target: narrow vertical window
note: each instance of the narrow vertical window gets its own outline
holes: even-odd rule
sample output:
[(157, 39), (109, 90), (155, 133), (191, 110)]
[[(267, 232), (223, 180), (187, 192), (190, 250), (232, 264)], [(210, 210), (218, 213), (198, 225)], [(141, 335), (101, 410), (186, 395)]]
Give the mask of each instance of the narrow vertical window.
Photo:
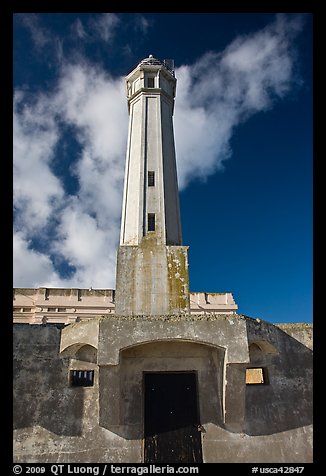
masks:
[(148, 77), (147, 80), (147, 87), (150, 88), (154, 88), (154, 77)]
[(151, 187), (155, 186), (155, 172), (153, 171), (148, 171), (148, 186)]
[(148, 216), (148, 229), (149, 233), (151, 231), (155, 231), (155, 214), (151, 213), (149, 213)]

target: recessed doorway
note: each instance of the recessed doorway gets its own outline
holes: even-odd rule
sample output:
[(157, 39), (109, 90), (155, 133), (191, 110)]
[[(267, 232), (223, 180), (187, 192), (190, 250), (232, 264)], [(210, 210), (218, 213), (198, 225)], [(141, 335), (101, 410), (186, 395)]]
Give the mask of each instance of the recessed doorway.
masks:
[(197, 376), (195, 372), (150, 372), (144, 374), (144, 463), (202, 463), (202, 453), (200, 423), (198, 405)]

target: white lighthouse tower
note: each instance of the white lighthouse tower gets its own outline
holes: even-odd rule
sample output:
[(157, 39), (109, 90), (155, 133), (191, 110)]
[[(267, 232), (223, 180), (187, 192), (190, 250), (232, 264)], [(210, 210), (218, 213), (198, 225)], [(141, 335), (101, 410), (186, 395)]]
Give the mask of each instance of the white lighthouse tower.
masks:
[(126, 77), (126, 82), (129, 116), (129, 132), (127, 149), (121, 227), (120, 244), (118, 252), (116, 291), (116, 314), (125, 315), (149, 315), (172, 314), (189, 312), (188, 247), (182, 246), (182, 240), (174, 140), (173, 125), (173, 115), (176, 84), (172, 60), (158, 60), (151, 55), (139, 63), (135, 69)]

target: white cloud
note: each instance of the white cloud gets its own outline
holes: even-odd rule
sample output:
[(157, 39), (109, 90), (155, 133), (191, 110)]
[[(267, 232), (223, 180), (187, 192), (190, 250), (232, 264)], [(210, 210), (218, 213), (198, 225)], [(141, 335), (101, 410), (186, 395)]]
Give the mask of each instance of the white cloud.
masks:
[(194, 178), (205, 178), (223, 166), (223, 161), (230, 157), (231, 153), (229, 142), (235, 127), (256, 112), (263, 111), (273, 106), (274, 102), (285, 95), (293, 85), (294, 79), (293, 71), (294, 61), (291, 42), (293, 35), (300, 29), (300, 22), (297, 18), (288, 23), (283, 16), (279, 16), (274, 23), (254, 34), (236, 38), (222, 53), (210, 52), (201, 57), (194, 65), (177, 67), (178, 88), (175, 112), (175, 129), (179, 184), (182, 189)]
[(78, 178), (80, 187), (79, 196), (83, 203), (85, 210), (92, 214), (96, 214), (101, 226), (107, 226), (113, 222), (117, 224), (121, 211), (122, 191), (128, 120), (127, 109), (125, 101), (124, 83), (121, 78), (117, 79), (112, 79), (102, 71), (95, 71), (93, 67), (79, 65), (65, 68), (58, 90), (55, 101), (62, 114), (65, 121), (77, 127), (80, 140), (83, 146), (83, 151), (80, 159), (74, 167), (74, 172)]
[(62, 214), (61, 221), (58, 231), (58, 236), (54, 246), (54, 250), (64, 257), (68, 263), (76, 268), (76, 273), (73, 279), (69, 279), (68, 282), (72, 281), (76, 286), (87, 287), (91, 286), (98, 287), (114, 287), (115, 277), (115, 266), (116, 254), (115, 252), (118, 239), (118, 226), (112, 226), (101, 227), (96, 219), (84, 211), (84, 204), (77, 199), (71, 201), (70, 205), (66, 207)]
[(20, 232), (14, 232), (13, 239), (13, 281), (15, 287), (32, 287), (47, 286), (49, 287), (56, 286), (59, 280), (59, 277), (54, 269), (53, 264), (48, 256), (30, 248), (30, 244), (23, 232), (19, 231)]
[[(55, 219), (57, 224), (49, 246), (49, 253), (77, 268), (73, 278), (60, 278), (58, 274), (51, 274), (51, 282), (58, 286), (76, 285), (83, 286), (114, 286), (116, 248), (118, 243), (128, 119), (123, 80), (113, 79), (104, 72), (84, 63), (79, 65), (63, 67), (61, 76), (54, 93), (47, 95), (39, 94), (27, 104), (23, 93), (16, 94), (14, 124), (15, 139), (14, 157), (15, 171), (14, 182), (17, 217), (15, 221), (16, 229), (25, 229), (26, 236), (20, 236), (21, 248), (27, 253), (29, 245), (28, 239), (43, 233), (48, 237), (47, 228)], [(63, 191), (63, 185), (50, 167), (63, 128), (58, 125), (72, 125), (77, 132), (77, 139), (82, 147), (80, 158), (76, 158), (73, 170), (79, 182), (78, 196), (68, 198)], [(38, 270), (45, 264), (44, 255), (30, 251), (34, 261), (39, 261)], [(40, 272), (40, 287), (45, 276)], [(28, 269), (23, 266), (23, 270), (28, 274)], [(17, 259), (14, 266), (19, 266)]]
[(148, 19), (142, 15), (140, 15), (135, 18), (135, 29), (139, 31), (144, 34), (146, 34), (151, 25)]
[(30, 33), (36, 49), (39, 51), (49, 42), (49, 34), (47, 30), (42, 26), (38, 16), (34, 13), (26, 13), (18, 15), (23, 25), (28, 29)]
[(75, 22), (71, 25), (71, 30), (75, 36), (76, 35), (78, 38), (82, 39), (86, 39), (88, 36), (88, 35), (80, 18), (77, 18)]
[(99, 15), (96, 19), (91, 19), (90, 23), (93, 30), (95, 30), (101, 39), (107, 43), (111, 41), (115, 32), (117, 26), (120, 20), (119, 20), (118, 16), (113, 13), (104, 13)]
[(127, 110), (125, 99), (124, 83), (122, 79), (113, 79), (102, 70), (86, 64), (81, 65), (68, 66), (64, 69), (59, 85), (56, 100), (67, 121), (72, 123), (83, 130), (83, 142), (91, 144), (93, 153), (97, 156), (106, 157), (107, 155), (116, 156), (121, 154), (121, 149), (125, 144), (126, 130), (121, 132), (120, 121), (127, 122)]
[[(115, 263), (119, 232), (128, 120), (123, 78), (113, 78), (101, 69), (80, 61), (73, 65), (65, 64), (53, 91), (27, 98), (25, 94), (19, 93), (15, 96), (14, 125), (14, 184), (16, 215), (15, 223), (14, 272), (14, 286), (48, 286), (115, 287)], [(237, 125), (255, 113), (272, 107), (276, 99), (283, 97), (290, 89), (293, 79), (293, 58), (290, 48), (290, 41), (299, 27), (297, 22), (285, 22), (284, 17), (279, 17), (274, 24), (255, 34), (238, 38), (221, 53), (209, 52), (192, 65), (184, 65), (175, 70), (178, 82), (174, 122), (179, 181), (180, 187), (184, 188), (195, 178), (205, 178), (216, 171), (231, 154), (230, 139)], [(78, 181), (78, 190), (74, 196), (67, 196), (60, 180), (54, 173), (51, 164), (65, 127), (71, 125), (81, 148), (70, 169)], [(118, 20), (114, 14), (105, 14), (97, 19), (97, 31), (105, 42), (110, 40)], [(59, 276), (52, 257), (63, 260), (77, 271), (68, 278)], [(31, 249), (31, 239), (46, 236), (49, 241), (47, 254)], [(81, 38), (83, 31), (80, 24), (75, 26)], [(54, 230), (50, 240), (48, 231), (50, 224)]]
[(13, 179), (14, 205), (19, 215), (20, 225), (33, 234), (46, 225), (56, 207), (63, 197), (63, 190), (60, 181), (53, 174), (50, 169), (50, 162), (54, 155), (59, 135), (52, 113), (48, 107), (48, 99), (41, 95), (36, 103), (32, 106), (25, 103), (25, 95), (21, 93), (14, 96), (13, 137), (13, 150), (14, 156)]

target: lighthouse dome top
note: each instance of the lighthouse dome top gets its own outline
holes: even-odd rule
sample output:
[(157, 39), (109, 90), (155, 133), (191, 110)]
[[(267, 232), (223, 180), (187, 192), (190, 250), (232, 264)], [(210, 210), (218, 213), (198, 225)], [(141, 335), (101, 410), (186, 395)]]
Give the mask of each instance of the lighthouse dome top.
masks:
[(148, 57), (141, 60), (138, 66), (143, 65), (155, 65), (159, 66), (161, 65), (165, 67), (168, 71), (174, 75), (174, 60), (170, 59), (164, 59), (162, 60), (155, 58), (151, 53)]
[(155, 59), (151, 53), (148, 57), (143, 59), (139, 64), (159, 65), (163, 64), (163, 61), (160, 60), (156, 58)]

